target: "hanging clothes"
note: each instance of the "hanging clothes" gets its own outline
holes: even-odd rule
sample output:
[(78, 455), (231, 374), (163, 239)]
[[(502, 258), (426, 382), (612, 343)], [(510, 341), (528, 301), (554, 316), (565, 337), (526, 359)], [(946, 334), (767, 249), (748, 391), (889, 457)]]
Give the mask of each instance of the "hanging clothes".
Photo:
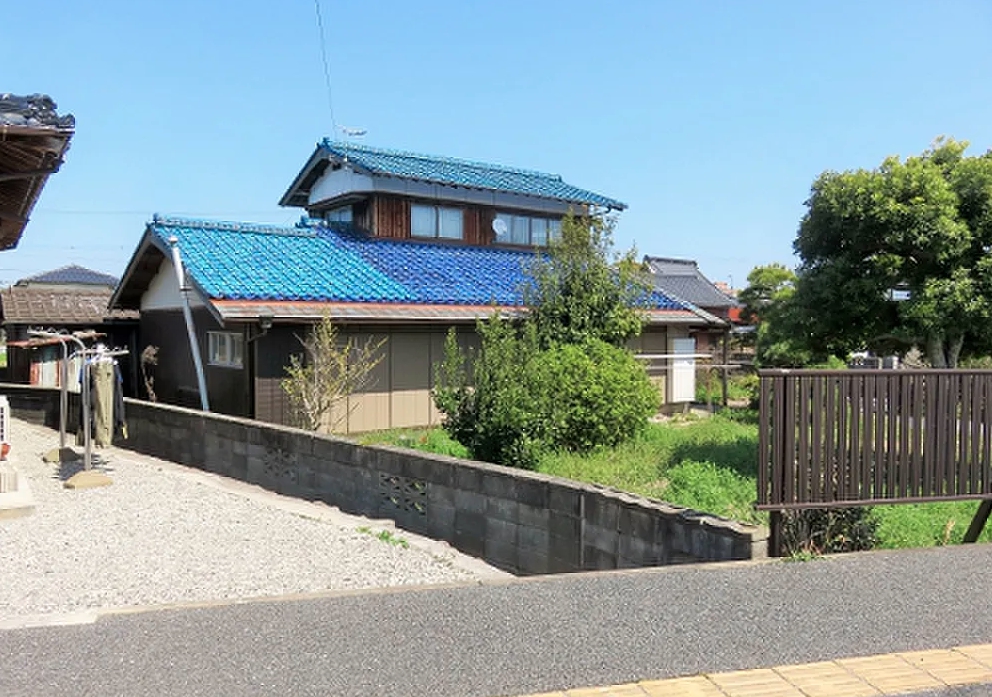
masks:
[[(89, 391), (90, 401), (90, 418), (92, 442), (99, 447), (111, 446), (115, 434), (127, 439), (127, 430), (124, 407), (122, 374), (116, 361), (98, 358), (87, 365), (90, 381)], [(82, 444), (84, 437), (82, 429), (83, 418), (80, 413), (80, 426), (77, 436), (77, 444)]]
[(92, 409), (91, 416), (93, 427), (93, 443), (99, 447), (105, 447), (111, 445), (114, 432), (114, 387), (115, 379), (113, 362), (102, 360), (94, 363), (91, 367), (91, 397)]

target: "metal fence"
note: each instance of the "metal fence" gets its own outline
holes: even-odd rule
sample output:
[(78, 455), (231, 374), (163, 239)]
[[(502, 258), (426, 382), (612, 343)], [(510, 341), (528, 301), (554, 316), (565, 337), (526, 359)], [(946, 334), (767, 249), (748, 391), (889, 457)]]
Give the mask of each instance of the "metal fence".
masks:
[(758, 484), (758, 509), (773, 511), (942, 500), (989, 499), (992, 495), (992, 370), (765, 370), (760, 372), (760, 426)]

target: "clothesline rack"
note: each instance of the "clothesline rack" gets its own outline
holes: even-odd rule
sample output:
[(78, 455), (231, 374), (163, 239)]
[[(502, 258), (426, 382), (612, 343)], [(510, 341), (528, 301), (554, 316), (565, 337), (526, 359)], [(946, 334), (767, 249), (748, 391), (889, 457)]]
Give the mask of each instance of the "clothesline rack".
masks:
[[(70, 333), (39, 330), (28, 330), (27, 335), (59, 341), (63, 354), (60, 373), (60, 458), (67, 446), (67, 428), (69, 365), (70, 359), (83, 358), (83, 374), (81, 380), (81, 401), (82, 427), (84, 435), (84, 470), (92, 469), (92, 448), (90, 382), (90, 369), (93, 358), (112, 358), (129, 354), (128, 350), (118, 348), (108, 349), (101, 347), (87, 347), (84, 341), (97, 339), (104, 336), (94, 331), (82, 331)], [(69, 350), (69, 342), (75, 343), (78, 348), (70, 357)]]

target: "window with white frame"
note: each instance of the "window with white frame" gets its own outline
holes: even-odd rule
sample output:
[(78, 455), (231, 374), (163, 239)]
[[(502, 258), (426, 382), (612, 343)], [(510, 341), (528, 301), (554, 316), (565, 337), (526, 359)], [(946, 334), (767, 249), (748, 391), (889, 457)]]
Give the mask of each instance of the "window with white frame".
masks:
[(561, 234), (561, 220), (506, 213), (501, 213), (496, 214), (496, 219), (501, 222), (498, 229), (506, 231), (496, 241), (500, 243), (534, 246), (547, 246), (550, 241), (559, 239)]
[(411, 235), (417, 237), (452, 239), (463, 239), (463, 222), (464, 218), (462, 209), (458, 208), (419, 204), (411, 204)]
[(235, 368), (243, 368), (243, 334), (234, 332), (208, 332), (208, 353), (210, 365)]

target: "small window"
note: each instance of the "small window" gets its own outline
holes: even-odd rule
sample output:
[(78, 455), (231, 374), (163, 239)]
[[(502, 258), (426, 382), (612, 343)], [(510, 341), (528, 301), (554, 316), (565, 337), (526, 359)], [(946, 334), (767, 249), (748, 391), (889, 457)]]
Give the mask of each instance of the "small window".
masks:
[(241, 333), (227, 332), (208, 332), (208, 352), (210, 365), (225, 367), (239, 368), (243, 367), (243, 337)]
[(332, 209), (326, 212), (324, 216), (325, 221), (330, 222), (336, 222), (349, 223), (353, 222), (353, 213), (352, 206), (348, 205)]
[(438, 208), (438, 237), (450, 239), (462, 239), (463, 215), (461, 209), (451, 208)]
[(417, 237), (453, 239), (463, 239), (463, 222), (464, 218), (462, 209), (456, 208), (416, 204), (412, 204), (411, 209), (411, 235)]
[(531, 218), (531, 244), (538, 246), (547, 246), (548, 242), (548, 220), (543, 218)]

